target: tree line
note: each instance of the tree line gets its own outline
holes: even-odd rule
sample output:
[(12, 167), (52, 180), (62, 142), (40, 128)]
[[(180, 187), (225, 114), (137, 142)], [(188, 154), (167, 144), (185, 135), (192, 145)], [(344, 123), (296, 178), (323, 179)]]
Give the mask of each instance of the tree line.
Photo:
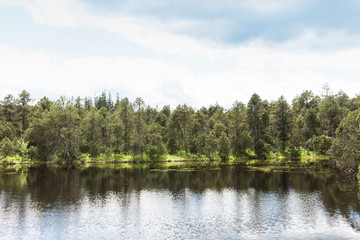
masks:
[(248, 156), (264, 158), (274, 155), (284, 155), (297, 156), (304, 150), (333, 156), (339, 164), (345, 163), (355, 167), (360, 159), (359, 109), (360, 103), (360, 95), (350, 98), (342, 91), (332, 94), (327, 87), (321, 97), (310, 91), (304, 91), (295, 97), (290, 104), (281, 96), (275, 101), (264, 100), (254, 92), (247, 104), (236, 101), (230, 109), (225, 109), (217, 104), (197, 109), (184, 104), (173, 109), (168, 105), (161, 107), (148, 106), (140, 96), (133, 103), (126, 97), (113, 99), (111, 95), (104, 92), (97, 97), (73, 98), (60, 97), (56, 102), (44, 97), (35, 103), (24, 89), (18, 96), (8, 95), (0, 102), (0, 159), (16, 154), (45, 161), (56, 159), (75, 159), (81, 154), (88, 154), (93, 157), (101, 155), (122, 154), (137, 156), (146, 156), (154, 161), (165, 154), (188, 154), (211, 159), (216, 157), (226, 161), (231, 156), (237, 157)]

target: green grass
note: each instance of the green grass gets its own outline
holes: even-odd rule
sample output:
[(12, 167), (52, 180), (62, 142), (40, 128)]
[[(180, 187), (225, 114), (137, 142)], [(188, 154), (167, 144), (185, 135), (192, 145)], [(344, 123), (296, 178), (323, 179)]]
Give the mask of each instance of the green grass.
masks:
[(38, 162), (38, 161), (30, 159), (26, 156), (21, 156), (17, 154), (16, 155), (10, 156), (5, 157), (5, 158), (0, 160), (0, 164), (4, 165), (5, 164), (28, 164), (36, 162)]
[(120, 154), (111, 154), (109, 155), (101, 154), (98, 156), (94, 157), (89, 154), (85, 153), (81, 154), (80, 155), (76, 160), (79, 162), (84, 162), (82, 163), (91, 162), (100, 162), (98, 163), (105, 162), (127, 162), (132, 161), (134, 160), (132, 156), (128, 155)]
[(291, 166), (296, 162), (307, 165), (309, 163), (316, 162), (320, 160), (329, 159), (329, 157), (316, 154), (316, 153), (301, 149), (299, 158), (291, 158), (288, 153), (283, 154), (277, 153), (273, 153), (269, 154), (267, 159), (256, 159), (254, 151), (247, 151), (242, 157), (230, 156), (228, 161), (221, 161), (218, 155), (213, 154), (211, 161), (206, 155), (197, 155), (183, 152), (179, 152), (176, 154), (168, 154), (160, 156), (160, 158), (156, 160), (152, 160), (145, 154), (140, 155), (110, 154), (102, 154), (96, 157), (89, 156), (91, 154), (82, 154), (76, 159), (71, 161), (58, 159), (55, 161), (47, 161), (47, 162), (30, 159), (19, 155), (9, 156), (2, 160), (0, 160), (0, 165), (4, 166), (27, 165), (45, 164), (50, 165), (65, 166), (70, 163), (81, 168), (94, 167), (103, 167), (124, 168), (155, 168), (159, 167), (162, 169), (182, 169), (207, 167), (214, 163), (214, 167), (227, 165), (242, 164), (245, 166), (257, 166), (264, 165), (272, 166), (287, 165)]

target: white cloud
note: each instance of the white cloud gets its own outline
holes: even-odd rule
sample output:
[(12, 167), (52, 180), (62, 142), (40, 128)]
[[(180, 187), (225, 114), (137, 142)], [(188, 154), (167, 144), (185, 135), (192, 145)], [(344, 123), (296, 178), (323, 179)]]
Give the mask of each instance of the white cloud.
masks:
[(289, 40), (278, 44), (278, 47), (289, 50), (293, 49), (297, 49), (301, 50), (306, 49), (310, 49), (314, 51), (321, 51), (325, 50), (328, 51), (332, 50), (359, 47), (360, 37), (359, 33), (354, 33), (350, 34), (344, 30), (331, 30), (323, 31), (319, 32), (314, 29), (307, 29), (297, 37)]
[(279, 14), (279, 12), (284, 12), (286, 11), (287, 13), (291, 12), (295, 10), (298, 11), (300, 7), (304, 6), (305, 5), (304, 1), (296, 0), (274, 0), (270, 1), (266, 0), (253, 0), (249, 1), (245, 0), (240, 2), (242, 7), (244, 7), (253, 11), (259, 14)]
[[(7, 46), (0, 46), (0, 80), (2, 87), (0, 91), (1, 96), (25, 89), (39, 94), (57, 97), (61, 95), (87, 96), (105, 90), (111, 90), (133, 99), (137, 96), (142, 96), (148, 103), (155, 105), (187, 103), (198, 107), (215, 103), (217, 100), (221, 105), (230, 106), (236, 100), (247, 102), (253, 92), (257, 92), (263, 99), (276, 99), (281, 95), (285, 95), (289, 101), (297, 94), (306, 89), (318, 90), (327, 82), (337, 91), (341, 89), (351, 95), (358, 93), (360, 88), (360, 82), (357, 78), (360, 74), (360, 48), (354, 47), (351, 43), (360, 39), (355, 36), (349, 36), (344, 32), (337, 32), (321, 37), (313, 31), (308, 31), (299, 37), (280, 45), (266, 45), (260, 40), (240, 46), (224, 47), (185, 36), (168, 33), (164, 30), (168, 25), (153, 19), (141, 19), (128, 16), (102, 16), (91, 12), (86, 5), (74, 0), (21, 0), (13, 2), (25, 7), (37, 23), (58, 27), (64, 27), (94, 29), (99, 28), (118, 34), (131, 41), (165, 55), (154, 54), (146, 58), (131, 58), (123, 55), (116, 58), (103, 57), (60, 59), (37, 52), (22, 52)], [(314, 49), (311, 45), (332, 42), (347, 42), (350, 47), (335, 50), (326, 48)], [(260, 7), (264, 2), (256, 1), (254, 7)], [(281, 6), (274, 5), (273, 11), (277, 10)], [(279, 4), (283, 2), (278, 0), (272, 4)], [(210, 69), (209, 61), (215, 69)]]
[[(22, 3), (27, 11), (31, 14), (35, 22), (41, 24), (46, 24), (51, 26), (60, 27), (71, 27), (73, 28), (81, 26), (81, 22), (88, 20), (80, 18), (85, 16), (81, 12), (87, 10), (86, 5), (78, 1), (70, 0), (57, 0), (53, 1), (45, 0), (33, 0), (35, 1), (27, 0), (23, 0)], [(80, 13), (82, 15), (77, 15)]]
[(190, 21), (175, 21), (168, 24), (165, 24), (155, 19), (147, 18), (146, 19), (136, 18), (132, 16), (102, 16), (91, 11), (86, 4), (76, 0), (15, 0), (12, 2), (4, 2), (0, 0), (3, 4), (23, 6), (32, 17), (36, 23), (43, 24), (55, 27), (83, 28), (90, 29), (104, 29), (111, 33), (115, 33), (137, 44), (147, 47), (160, 53), (173, 54), (188, 56), (202, 56), (214, 59), (221, 54), (220, 50), (211, 48), (202, 42), (187, 36), (178, 35), (166, 32), (164, 29), (174, 26), (183, 28), (187, 25), (193, 25), (198, 23)]
[[(61, 95), (74, 96), (87, 96), (105, 90), (118, 91), (122, 97), (126, 96), (133, 100), (137, 96), (141, 96), (151, 105), (171, 104), (173, 107), (184, 102), (198, 107), (215, 103), (217, 100), (221, 105), (230, 106), (236, 100), (247, 102), (253, 92), (257, 92), (263, 99), (274, 100), (283, 94), (290, 100), (305, 89), (320, 90), (322, 85), (328, 82), (335, 91), (342, 89), (349, 94), (353, 95), (359, 92), (360, 82), (356, 77), (360, 75), (360, 70), (356, 63), (359, 59), (360, 49), (355, 49), (351, 51), (343, 51), (320, 53), (305, 52), (301, 54), (294, 52), (278, 51), (265, 47), (259, 48), (245, 47), (235, 51), (237, 63), (234, 68), (218, 73), (211, 73), (205, 70), (196, 73), (188, 66), (153, 58), (129, 58), (125, 56), (114, 58), (97, 57), (89, 58), (79, 58), (67, 60), (61, 60), (38, 53), (26, 53), (4, 46), (0, 46), (0, 64), (2, 68), (0, 75), (2, 88), (0, 93), (2, 97), (8, 93), (16, 93), (23, 89), (49, 96), (57, 97)], [(225, 68), (224, 63), (219, 62), (219, 68)], [(346, 74), (351, 71), (351, 76)]]
[(40, 92), (44, 94), (57, 97), (61, 95), (74, 96), (80, 95), (87, 96), (90, 94), (98, 93), (103, 90), (109, 90), (118, 91), (122, 94), (129, 94), (131, 99), (140, 96), (146, 99), (150, 99), (152, 104), (168, 103), (173, 105), (177, 104), (179, 99), (172, 99), (171, 96), (167, 95), (164, 86), (171, 81), (180, 82), (180, 79), (188, 79), (193, 78), (187, 71), (180, 66), (153, 59), (131, 59), (126, 57), (110, 58), (81, 58), (63, 61), (59, 61), (55, 58), (49, 57), (39, 53), (23, 53), (5, 46), (0, 46), (0, 64), (3, 69), (0, 74), (2, 88), (0, 92), (2, 96), (9, 93), (15, 94), (22, 89), (26, 89), (31, 92)]
[[(96, 12), (83, 2), (78, 0), (14, 0), (10, 1), (0, 0), (0, 3), (19, 5), (24, 7), (33, 18), (36, 23), (57, 27), (61, 27), (93, 29), (104, 29), (109, 32), (119, 35), (132, 42), (148, 48), (160, 53), (192, 57), (197, 56), (204, 57), (216, 60), (224, 56), (229, 55), (229, 49), (223, 45), (214, 43), (203, 39), (196, 39), (185, 35), (170, 33), (172, 28), (179, 30), (198, 26), (202, 26), (204, 22), (196, 20), (190, 20), (178, 19), (166, 22), (161, 21), (153, 17), (147, 16), (143, 17), (128, 15), (116, 15), (112, 14), (104, 16)], [(281, 48), (286, 48), (292, 50), (291, 48), (303, 50), (304, 48), (321, 49), (328, 49), (334, 46), (340, 46), (344, 47), (359, 43), (360, 35), (351, 35), (341, 30), (325, 32), (319, 34), (314, 30), (308, 29), (298, 37), (285, 42), (281, 42)], [(312, 3), (308, 1), (293, 0), (293, 1), (280, 0), (266, 1), (268, 0), (238, 1), (229, 0), (224, 3), (218, 3), (213, 5), (228, 6), (232, 6), (235, 8), (242, 8), (257, 12), (261, 14), (284, 12), (288, 13), (303, 8)], [(157, 2), (151, 1), (147, 5), (168, 5), (168, 1)], [(141, 4), (137, 1), (130, 1), (127, 8), (132, 8), (131, 6)], [(263, 44), (262, 39), (258, 39), (261, 46)], [(217, 21), (222, 21), (222, 19), (217, 19)], [(230, 47), (230, 52), (234, 49)], [(211, 7), (206, 4), (204, 6)]]
[(195, 1), (191, 0), (183, 0), (179, 1), (169, 0), (149, 0), (145, 1), (141, 0), (125, 0), (120, 2), (123, 12), (134, 12), (132, 11), (141, 12), (145, 12), (150, 9), (153, 10), (165, 10), (174, 7), (180, 8), (191, 7), (191, 10), (196, 10), (200, 12), (199, 14), (208, 11), (212, 12), (215, 11), (232, 9), (241, 10), (245, 12), (251, 11), (256, 13), (265, 14), (278, 14), (279, 12), (283, 12), (291, 10), (295, 10), (297, 11), (304, 6), (314, 3), (316, 0), (309, 1), (299, 0), (274, 0), (270, 1), (266, 0), (232, 0), (214, 1), (210, 2), (207, 0), (199, 0)]

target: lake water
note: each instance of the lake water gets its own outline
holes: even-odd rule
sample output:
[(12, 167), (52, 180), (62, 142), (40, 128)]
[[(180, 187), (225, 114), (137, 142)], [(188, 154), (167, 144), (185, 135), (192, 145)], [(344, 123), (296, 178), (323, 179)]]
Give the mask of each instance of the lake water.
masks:
[(343, 178), (336, 178), (328, 172), (317, 170), (271, 171), (267, 172), (236, 166), (202, 168), (194, 171), (189, 169), (167, 171), (154, 169), (128, 168), (121, 169), (92, 167), (84, 169), (65, 169), (45, 167), (30, 168), (26, 173), (16, 173), (0, 171), (0, 239), (282, 239), (360, 239), (360, 226), (359, 203), (357, 186)]

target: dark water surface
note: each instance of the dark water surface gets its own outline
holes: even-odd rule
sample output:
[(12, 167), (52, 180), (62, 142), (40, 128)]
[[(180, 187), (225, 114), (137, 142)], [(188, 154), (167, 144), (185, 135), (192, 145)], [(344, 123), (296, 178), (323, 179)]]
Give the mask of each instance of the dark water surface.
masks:
[(225, 167), (199, 169), (195, 171), (169, 171), (133, 168), (120, 169), (91, 167), (85, 169), (35, 168), (19, 174), (7, 173), (0, 170), (0, 239), (280, 239), (360, 239), (360, 222), (358, 193), (357, 186), (323, 171), (277, 171), (267, 172), (250, 170), (241, 166), (224, 166)]

